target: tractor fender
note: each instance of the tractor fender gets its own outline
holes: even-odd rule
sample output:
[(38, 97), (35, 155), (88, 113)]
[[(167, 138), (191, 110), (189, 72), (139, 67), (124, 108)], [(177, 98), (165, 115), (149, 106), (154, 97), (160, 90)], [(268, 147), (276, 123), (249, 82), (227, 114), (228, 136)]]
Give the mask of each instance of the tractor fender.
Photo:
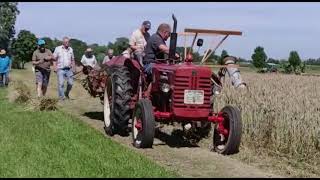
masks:
[(142, 68), (138, 61), (133, 59), (130, 59), (124, 56), (120, 55), (121, 56), (117, 56), (113, 58), (109, 61), (104, 64), (110, 67), (115, 65), (118, 66), (126, 66), (130, 69), (128, 70), (131, 71), (133, 67), (134, 68), (140, 71), (142, 70)]
[(131, 84), (134, 92), (137, 92), (138, 85), (140, 74), (143, 73), (143, 68), (137, 60), (128, 58), (120, 55), (113, 58), (109, 61), (105, 63), (105, 64), (107, 68), (111, 68), (113, 66), (124, 66), (128, 68), (128, 70), (130, 73)]

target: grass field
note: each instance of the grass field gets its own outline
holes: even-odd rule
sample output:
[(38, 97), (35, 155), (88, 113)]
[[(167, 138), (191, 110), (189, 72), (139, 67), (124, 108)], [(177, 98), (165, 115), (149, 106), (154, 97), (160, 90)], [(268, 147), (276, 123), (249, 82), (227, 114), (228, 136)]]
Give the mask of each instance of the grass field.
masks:
[(116, 143), (105, 137), (100, 133), (68, 114), (58, 111), (51, 112), (29, 111), (22, 106), (8, 102), (6, 98), (7, 91), (0, 88), (0, 165), (0, 177), (131, 177), (176, 177), (176, 174), (168, 171), (146, 158)]

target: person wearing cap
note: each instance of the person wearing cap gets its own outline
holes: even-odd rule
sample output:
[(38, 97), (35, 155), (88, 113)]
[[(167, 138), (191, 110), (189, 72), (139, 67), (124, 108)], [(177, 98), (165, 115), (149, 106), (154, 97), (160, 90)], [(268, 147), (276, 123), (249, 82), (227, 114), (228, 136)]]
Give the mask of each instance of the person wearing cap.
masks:
[(102, 64), (104, 64), (109, 61), (113, 58), (114, 58), (114, 54), (113, 56), (114, 50), (112, 49), (108, 49), (105, 54), (106, 54), (103, 60)]
[[(58, 95), (60, 99), (61, 100), (65, 100), (65, 98), (69, 99), (69, 94), (72, 88), (73, 84), (73, 77), (75, 70), (75, 60), (73, 50), (73, 48), (69, 46), (69, 41), (71, 40), (67, 37), (63, 37), (63, 44), (60, 46), (56, 47), (54, 52), (53, 55), (55, 59), (54, 64), (53, 62), (54, 70), (57, 74), (58, 84)], [(67, 81), (67, 87), (65, 91), (64, 90), (64, 84), (65, 78)]]
[(150, 35), (148, 32), (151, 28), (151, 22), (149, 21), (144, 21), (139, 29), (138, 29), (133, 32), (129, 41), (130, 48), (132, 49), (134, 56), (134, 58), (138, 60), (141, 64), (142, 63), (144, 55), (144, 50), (148, 41), (150, 37)]
[(7, 55), (5, 50), (3, 49), (1, 49), (0, 52), (0, 81), (1, 79), (0, 84), (0, 86), (6, 86), (8, 85), (9, 77), (9, 72), (11, 69), (11, 59)]
[(38, 97), (45, 96), (49, 82), (50, 74), (51, 70), (50, 67), (53, 59), (53, 55), (51, 51), (49, 49), (45, 48), (45, 42), (43, 39), (39, 39), (37, 43), (38, 47), (33, 53), (32, 58), (32, 64), (34, 65), (35, 73), (36, 85), (37, 93)]
[(84, 55), (83, 55), (81, 59), (81, 63), (85, 66), (91, 66), (93, 68), (97, 65), (97, 61), (95, 55), (93, 54), (93, 50), (91, 48), (87, 48)]

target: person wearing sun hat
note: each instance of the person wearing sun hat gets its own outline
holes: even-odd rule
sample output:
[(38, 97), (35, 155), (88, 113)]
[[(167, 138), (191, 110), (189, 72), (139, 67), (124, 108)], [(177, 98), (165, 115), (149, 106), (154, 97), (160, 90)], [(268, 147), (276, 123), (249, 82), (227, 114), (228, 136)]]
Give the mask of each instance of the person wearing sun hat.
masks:
[(52, 64), (53, 56), (52, 52), (49, 49), (45, 48), (45, 42), (42, 38), (37, 41), (38, 48), (33, 52), (32, 59), (32, 64), (34, 65), (35, 71), (35, 76), (37, 93), (38, 97), (45, 96), (49, 82), (50, 74), (51, 70), (50, 69), (51, 64)]
[(245, 82), (242, 79), (240, 74), (240, 70), (235, 66), (234, 66), (238, 60), (236, 57), (232, 56), (226, 56), (223, 60), (224, 65), (226, 65), (226, 71), (228, 74), (230, 78), (232, 86), (234, 86), (236, 88), (245, 88), (247, 86)]
[(9, 72), (11, 69), (11, 59), (7, 55), (5, 49), (0, 49), (0, 86), (6, 86), (8, 85), (9, 77)]
[(148, 32), (151, 28), (151, 22), (149, 21), (144, 21), (141, 26), (141, 27), (136, 30), (133, 32), (129, 41), (130, 48), (132, 49), (134, 57), (137, 60), (141, 63), (142, 63), (144, 55), (144, 50), (148, 41), (150, 37), (150, 35)]
[(81, 63), (85, 66), (91, 66), (93, 68), (97, 65), (97, 61), (95, 55), (93, 54), (93, 50), (91, 48), (87, 48), (84, 55), (83, 55), (81, 59)]

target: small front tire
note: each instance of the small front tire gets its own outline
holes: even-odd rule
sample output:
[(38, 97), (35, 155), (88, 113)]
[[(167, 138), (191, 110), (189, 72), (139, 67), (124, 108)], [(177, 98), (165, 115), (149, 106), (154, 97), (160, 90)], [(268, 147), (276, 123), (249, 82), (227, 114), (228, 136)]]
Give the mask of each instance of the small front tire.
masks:
[(219, 133), (218, 128), (219, 124), (216, 124), (214, 129), (213, 142), (213, 150), (219, 153), (220, 154), (227, 155), (234, 154), (238, 152), (239, 152), (239, 148), (241, 140), (242, 126), (241, 114), (239, 109), (235, 107), (231, 106), (226, 106), (220, 111), (223, 112), (224, 119), (223, 124), (224, 128), (228, 130), (228, 135), (226, 136), (222, 135), (224, 134)]
[(137, 148), (152, 148), (153, 143), (155, 134), (155, 119), (153, 113), (153, 109), (151, 101), (147, 99), (142, 99), (138, 101), (134, 110), (133, 116), (132, 131), (133, 146)]

